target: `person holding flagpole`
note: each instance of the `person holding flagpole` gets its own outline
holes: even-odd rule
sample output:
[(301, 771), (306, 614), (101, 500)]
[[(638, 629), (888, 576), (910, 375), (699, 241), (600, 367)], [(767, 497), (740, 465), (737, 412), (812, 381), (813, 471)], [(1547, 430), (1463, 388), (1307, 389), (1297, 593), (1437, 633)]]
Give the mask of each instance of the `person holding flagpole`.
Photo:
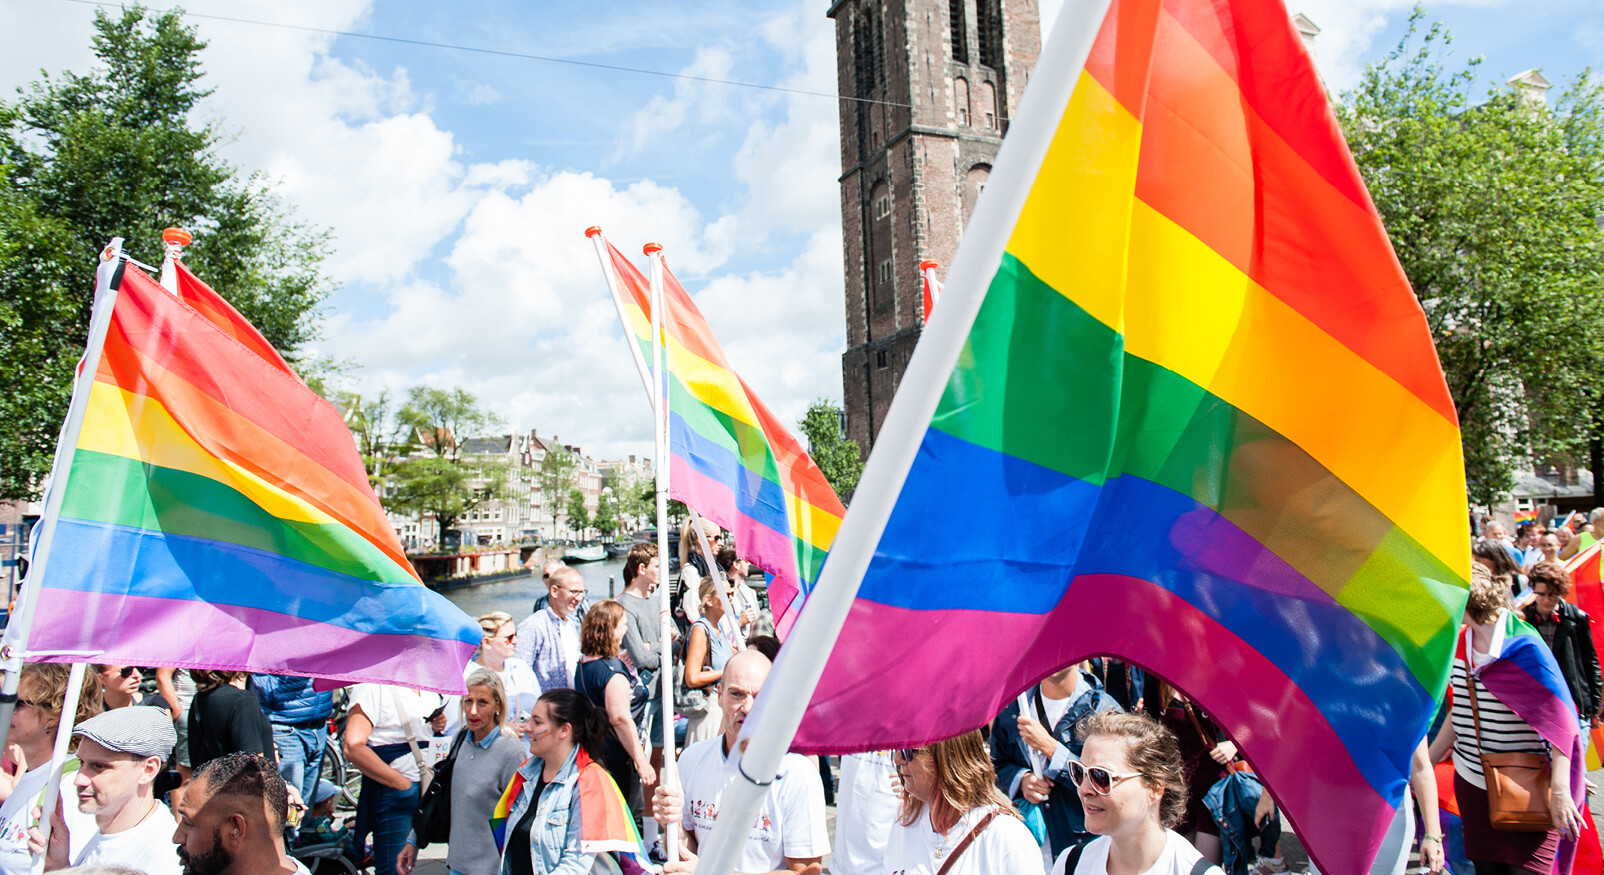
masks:
[[(16, 771), (11, 773), (0, 771), (0, 842), (0, 875), (26, 875), (30, 870), (32, 858), (28, 848), (28, 828), (34, 822), (32, 813), (53, 771), (51, 754), (67, 692), (70, 670), (66, 664), (42, 663), (25, 663), (21, 671), (18, 684), (18, 706), (11, 717), (6, 756)], [(97, 674), (86, 672), (73, 723), (81, 723), (103, 710), (99, 693), (100, 681)]]

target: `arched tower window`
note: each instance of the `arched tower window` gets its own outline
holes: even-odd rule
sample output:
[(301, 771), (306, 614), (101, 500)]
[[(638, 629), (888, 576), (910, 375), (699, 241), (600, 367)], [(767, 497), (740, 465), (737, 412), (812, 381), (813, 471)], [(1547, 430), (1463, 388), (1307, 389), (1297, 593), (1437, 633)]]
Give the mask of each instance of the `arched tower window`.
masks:
[(989, 178), (990, 165), (978, 164), (970, 168), (965, 176), (963, 190), (963, 218), (966, 226), (978, 200)]
[(979, 110), (983, 127), (988, 130), (993, 130), (998, 127), (997, 118), (997, 109), (995, 87), (990, 81), (982, 81), (980, 89), (980, 105)]
[(967, 127), (970, 123), (970, 91), (968, 81), (962, 77), (956, 77), (954, 81), (954, 102), (957, 125)]

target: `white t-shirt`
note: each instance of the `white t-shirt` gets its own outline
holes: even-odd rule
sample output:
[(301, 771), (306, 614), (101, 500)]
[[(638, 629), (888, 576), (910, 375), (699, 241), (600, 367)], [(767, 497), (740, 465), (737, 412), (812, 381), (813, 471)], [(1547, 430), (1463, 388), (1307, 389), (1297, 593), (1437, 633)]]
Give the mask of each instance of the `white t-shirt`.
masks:
[[(1155, 863), (1142, 875), (1190, 875), (1199, 860), (1204, 856), (1174, 830), (1166, 830), (1166, 844)], [(1081, 858), (1074, 873), (1066, 873), (1065, 869), (1069, 850), (1064, 851), (1054, 864), (1051, 875), (1106, 875), (1108, 853), (1112, 840), (1106, 836), (1101, 836), (1084, 846)], [(1224, 875), (1218, 866), (1210, 865), (1203, 875)]]
[(82, 851), (72, 855), (73, 866), (99, 865), (128, 867), (152, 875), (181, 875), (181, 866), (173, 839), (177, 824), (169, 809), (158, 801), (150, 813), (134, 827), (111, 835), (103, 835), (97, 831), (87, 842)]
[(886, 875), (886, 848), (890, 832), (900, 810), (897, 773), (889, 751), (842, 755), (837, 796), (837, 813), (831, 871), (840, 875)]
[[(1008, 813), (999, 813), (975, 838), (948, 870), (948, 875), (991, 875), (995, 873), (1033, 873), (1042, 871), (1042, 857), (1040, 847), (1022, 821)], [(887, 846), (886, 865), (890, 875), (934, 875), (982, 817), (995, 806), (983, 806), (966, 812), (951, 829), (944, 833), (937, 833), (930, 823), (928, 807), (911, 827), (896, 823), (892, 828)]]
[[(39, 797), (45, 786), (51, 770), (51, 765), (47, 762), (21, 775), (11, 794), (0, 808), (0, 872), (4, 875), (25, 875), (30, 871), (31, 857), (28, 851), (27, 831), (32, 822), (32, 809), (39, 804)], [(74, 805), (73, 800), (69, 799), (65, 804)]]
[[(784, 756), (777, 778), (769, 789), (734, 870), (741, 872), (768, 872), (784, 868), (784, 859), (822, 858), (830, 852), (822, 785), (817, 768), (808, 758), (795, 754)], [(722, 793), (730, 774), (726, 770), (722, 735), (690, 745), (679, 757), (680, 778), (684, 794), (683, 827), (696, 838), (699, 846), (705, 847), (718, 814)]]
[[(364, 714), (374, 724), (368, 740), (369, 747), (393, 744), (406, 744), (408, 740), (397, 705), (404, 709), (411, 725), (416, 741), (426, 758), (433, 733), (426, 722), (429, 715), (444, 704), (443, 696), (430, 692), (422, 692), (402, 687), (374, 684), (359, 684), (350, 688), (348, 702), (350, 707), (360, 706)], [(410, 749), (400, 756), (392, 759), (387, 764), (414, 782), (421, 779), (414, 756)]]

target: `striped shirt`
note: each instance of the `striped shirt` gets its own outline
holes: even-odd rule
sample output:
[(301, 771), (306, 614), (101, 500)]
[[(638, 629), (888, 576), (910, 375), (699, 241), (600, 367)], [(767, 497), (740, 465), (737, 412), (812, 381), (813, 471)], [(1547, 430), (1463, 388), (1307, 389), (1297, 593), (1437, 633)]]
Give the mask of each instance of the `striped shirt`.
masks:
[(1476, 727), (1470, 704), (1465, 661), (1456, 656), (1453, 662), (1452, 675), (1453, 702), (1451, 716), (1456, 738), (1452, 753), (1456, 773), (1474, 786), (1485, 789), (1480, 753), (1519, 752), (1547, 753), (1547, 745), (1535, 731), (1480, 683), (1475, 684), (1480, 717), (1482, 746), (1478, 750)]

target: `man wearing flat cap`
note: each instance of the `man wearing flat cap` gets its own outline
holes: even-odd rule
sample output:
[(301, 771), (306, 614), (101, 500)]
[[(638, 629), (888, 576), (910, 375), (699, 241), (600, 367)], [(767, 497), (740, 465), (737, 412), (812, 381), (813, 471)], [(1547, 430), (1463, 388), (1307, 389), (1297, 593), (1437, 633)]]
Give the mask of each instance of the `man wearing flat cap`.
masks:
[[(177, 823), (168, 808), (154, 796), (153, 787), (177, 741), (173, 723), (164, 712), (153, 708), (126, 708), (103, 712), (76, 726), (78, 768), (63, 781), (63, 792), (76, 791), (76, 807), (60, 804), (53, 818), (45, 869), (49, 870), (94, 864), (127, 867), (153, 875), (182, 875), (172, 839)], [(32, 831), (31, 850), (35, 853), (45, 850), (38, 829)]]

